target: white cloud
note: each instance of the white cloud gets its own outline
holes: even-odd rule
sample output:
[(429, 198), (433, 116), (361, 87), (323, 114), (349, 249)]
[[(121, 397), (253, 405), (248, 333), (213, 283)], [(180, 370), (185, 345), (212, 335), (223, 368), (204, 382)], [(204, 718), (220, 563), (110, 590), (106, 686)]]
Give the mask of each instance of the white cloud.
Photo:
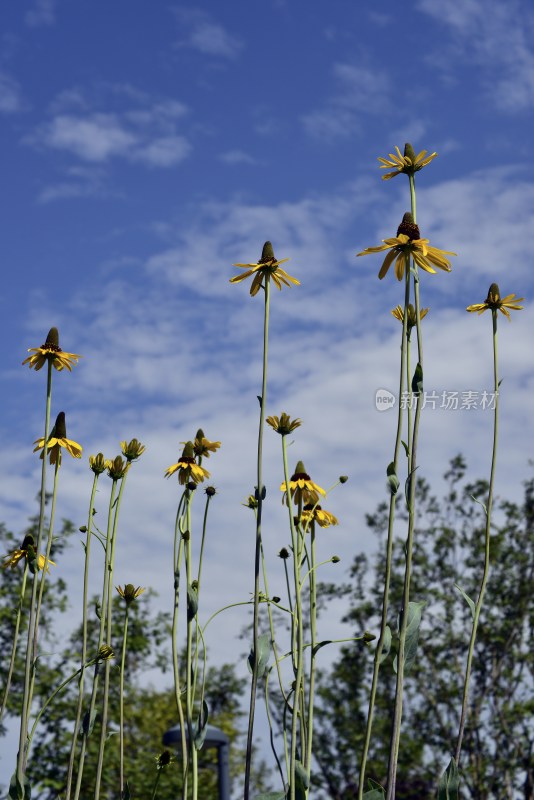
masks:
[(197, 50), (205, 55), (228, 59), (235, 59), (244, 46), (237, 37), (230, 33), (219, 23), (215, 21), (206, 12), (195, 9), (188, 9), (180, 7), (174, 10), (181, 26), (189, 29), (187, 36), (179, 41), (178, 46), (187, 46)]
[(45, 25), (53, 25), (55, 22), (55, 15), (57, 0), (34, 0), (33, 5), (26, 13), (25, 18), (26, 23), (32, 27), (37, 27)]
[(506, 111), (519, 111), (534, 108), (534, 49), (532, 36), (528, 36), (534, 24), (534, 17), (531, 5), (520, 0), (511, 0), (505, 4), (496, 0), (466, 0), (460, 4), (454, 0), (418, 0), (417, 7), (434, 18), (439, 23), (448, 27), (452, 36), (453, 51), (448, 52), (444, 43), (439, 63), (445, 72), (453, 74), (459, 59), (479, 65), (486, 75), (486, 91), (493, 104)]
[[(25, 142), (37, 147), (46, 147), (67, 152), (86, 162), (95, 163), (104, 163), (114, 158), (120, 158), (156, 167), (167, 168), (176, 166), (190, 154), (192, 147), (186, 136), (177, 131), (177, 125), (187, 114), (187, 107), (181, 102), (171, 99), (152, 102), (142, 93), (135, 94), (137, 106), (111, 112), (91, 111), (89, 101), (78, 89), (62, 92), (51, 105), (52, 119), (41, 125), (33, 135), (26, 137)], [(65, 184), (47, 195), (47, 199), (60, 194), (74, 196), (86, 193), (74, 190), (71, 185)], [(119, 90), (131, 100), (134, 94), (129, 87), (127, 93), (122, 86)]]
[(19, 85), (16, 80), (6, 73), (0, 71), (0, 112), (7, 113), (14, 113), (20, 111), (22, 106), (21, 93)]
[(313, 136), (328, 140), (351, 136), (362, 127), (360, 121), (365, 114), (380, 114), (386, 112), (390, 107), (391, 82), (385, 71), (347, 63), (336, 63), (333, 68), (333, 75), (339, 87), (332, 97), (320, 108), (311, 111), (303, 116), (302, 120), (305, 130)]
[(225, 152), (220, 155), (220, 160), (229, 165), (245, 164), (254, 165), (258, 163), (254, 157), (243, 151), (238, 149)]

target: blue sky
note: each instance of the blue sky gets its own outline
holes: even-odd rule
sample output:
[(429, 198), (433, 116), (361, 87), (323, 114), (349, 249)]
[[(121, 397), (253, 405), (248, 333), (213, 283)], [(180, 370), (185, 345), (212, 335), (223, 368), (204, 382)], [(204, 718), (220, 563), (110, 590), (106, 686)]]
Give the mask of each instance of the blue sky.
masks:
[[(403, 297), (393, 274), (378, 282), (379, 256), (355, 259), (355, 253), (393, 235), (409, 201), (405, 177), (381, 182), (377, 159), (408, 141), (440, 156), (417, 176), (419, 226), (432, 245), (457, 252), (451, 274), (422, 275), (422, 303), (432, 308), (425, 322), (425, 386), (443, 390), (481, 390), (491, 386), (490, 318), (465, 314), (466, 305), (484, 300), (491, 281), (526, 299), (525, 310), (500, 326), (503, 385), (499, 492), (519, 499), (532, 444), (532, 256), (534, 191), (531, 158), (534, 103), (534, 13), (526, 0), (492, 0), (380, 2), (282, 0), (174, 3), (31, 0), (2, 4), (0, 45), (1, 255), (5, 277), (0, 307), (4, 348), (0, 517), (21, 530), (38, 487), (39, 466), (31, 444), (41, 434), (45, 376), (20, 367), (28, 347), (41, 345), (52, 324), (60, 328), (62, 348), (85, 356), (72, 375), (55, 375), (53, 412), (66, 411), (69, 436), (85, 446), (83, 462), (63, 461), (59, 514), (84, 523), (91, 482), (86, 456), (101, 451), (113, 457), (121, 439), (139, 438), (148, 449), (130, 477), (123, 516), (125, 547), (117, 563), (117, 582), (159, 587), (162, 607), (170, 607), (172, 531), (178, 488), (162, 474), (199, 426), (224, 445), (210, 464), (217, 489), (207, 567), (205, 612), (249, 594), (252, 581), (253, 520), (240, 505), (253, 487), (260, 373), (262, 302), (244, 284), (230, 285), (234, 262), (256, 261), (267, 238), (302, 285), (273, 295), (268, 413), (285, 411), (304, 420), (292, 450), (320, 485), (329, 486), (343, 472), (352, 478), (327, 503), (343, 524), (324, 535), (324, 556), (339, 552), (347, 568), (356, 552), (372, 549), (363, 518), (383, 496), (395, 420), (374, 408), (377, 388), (395, 389), (400, 328), (389, 312)], [(476, 478), (489, 472), (491, 415), (474, 411), (429, 411), (423, 422), (420, 473), (437, 481), (452, 456), (462, 450)], [(267, 545), (272, 559), (287, 538), (277, 493), (281, 477), (278, 436), (266, 434)], [(236, 612), (223, 619), (211, 647), (228, 660), (243, 648), (234, 638), (245, 618)], [(79, 576), (81, 548), (73, 548), (61, 568), (75, 586)], [(329, 636), (342, 629), (332, 616), (324, 621)]]

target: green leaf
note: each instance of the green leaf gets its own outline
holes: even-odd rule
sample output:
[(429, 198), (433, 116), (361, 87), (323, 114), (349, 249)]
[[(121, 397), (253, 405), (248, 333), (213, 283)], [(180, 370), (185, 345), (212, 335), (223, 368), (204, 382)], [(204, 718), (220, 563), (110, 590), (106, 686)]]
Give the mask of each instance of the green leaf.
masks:
[[(404, 674), (407, 674), (415, 661), (419, 636), (419, 629), (422, 615), (422, 611), (426, 604), (426, 601), (417, 602), (409, 601), (405, 646), (405, 655)], [(396, 656), (393, 665), (394, 671), (397, 672), (397, 660), (398, 656)]]
[(85, 714), (83, 718), (81, 730), (80, 732), (84, 734), (87, 738), (91, 735), (95, 722), (96, 716), (96, 711), (94, 708), (90, 716), (88, 710)]
[[(266, 674), (271, 648), (271, 639), (269, 633), (265, 633), (258, 636), (258, 657), (257, 661), (258, 677), (260, 679)], [(254, 668), (255, 658), (254, 648), (252, 647), (247, 660), (249, 670), (252, 674)]]
[(409, 449), (407, 443), (402, 440), (401, 439), (401, 444), (403, 445), (407, 459), (409, 456)]
[(312, 654), (315, 656), (319, 649), (333, 642), (331, 641), (333, 640), (324, 640), (320, 642), (319, 642), (314, 646), (312, 650)]
[[(309, 788), (309, 780), (308, 775), (301, 762), (297, 761), (295, 763), (295, 800), (306, 800), (307, 796), (307, 791)], [(290, 798), (291, 794), (290, 787), (288, 787), (286, 798)]]
[(368, 783), (369, 789), (363, 796), (364, 800), (384, 800), (385, 794), (383, 787), (372, 779), (368, 779)]
[(21, 785), (17, 775), (17, 771), (16, 769), (11, 778), (9, 786), (8, 795), (9, 800), (31, 800), (31, 786), (28, 777), (24, 774), (23, 781), (24, 786)]
[(193, 620), (196, 616), (198, 609), (198, 593), (196, 589), (192, 586), (188, 584), (187, 591), (187, 617), (188, 621)]
[(437, 800), (458, 800), (459, 796), (459, 772), (454, 758), (451, 758), (448, 766), (441, 776), (438, 784), (437, 795)]
[(414, 471), (413, 469), (408, 476), (405, 483), (405, 495), (406, 505), (409, 512), (410, 509), (410, 499), (411, 488), (413, 476), (418, 467), (416, 467)]
[(209, 716), (209, 708), (207, 702), (203, 699), (202, 708), (199, 714), (197, 730), (194, 739), (195, 748), (198, 750), (202, 749), (206, 735)]
[(122, 796), (122, 800), (131, 800), (132, 795), (131, 794), (128, 782), (127, 780), (125, 783), (125, 788), (124, 792)]
[(387, 476), (388, 482), (390, 489), (392, 495), (396, 495), (399, 487), (400, 483), (395, 470), (395, 465), (392, 461), (387, 468)]
[(487, 508), (485, 504), (481, 501), (477, 499), (474, 495), (470, 495), (471, 499), (476, 503), (482, 506), (482, 507), (487, 517)]
[(412, 391), (416, 394), (423, 393), (423, 372), (422, 367), (420, 363), (418, 363), (415, 370), (412, 380), (412, 385), (411, 383)]
[(392, 638), (392, 633), (390, 627), (386, 625), (384, 632), (383, 645), (381, 654), (379, 660), (380, 665), (386, 658), (389, 654), (391, 646)]
[(455, 584), (454, 583), (454, 588), (455, 588), (459, 591), (462, 596), (466, 601), (470, 608), (473, 619), (474, 619), (475, 615), (475, 604), (473, 600), (461, 589), (459, 585)]

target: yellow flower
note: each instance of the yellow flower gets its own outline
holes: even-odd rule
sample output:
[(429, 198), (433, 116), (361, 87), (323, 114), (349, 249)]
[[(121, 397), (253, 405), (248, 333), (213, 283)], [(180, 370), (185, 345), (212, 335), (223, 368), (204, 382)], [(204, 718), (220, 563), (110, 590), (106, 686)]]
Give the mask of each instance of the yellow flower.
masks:
[(284, 411), (280, 417), (274, 416), (267, 417), (266, 422), (278, 433), (283, 436), (290, 433), (303, 423), (300, 419), (291, 420), (289, 416)]
[[(210, 458), (210, 453), (214, 453), (221, 446), (221, 442), (210, 441), (205, 437), (202, 429), (198, 429), (193, 445), (193, 449), (195, 456), (202, 458), (203, 457)], [(181, 443), (185, 445), (187, 443), (183, 442)]]
[[(416, 314), (414, 306), (410, 303), (408, 304), (407, 323), (407, 329), (409, 333), (412, 328), (416, 326)], [(404, 309), (401, 305), (397, 305), (391, 312), (394, 317), (402, 323), (404, 318)], [(420, 317), (421, 321), (427, 314), (430, 308), (420, 309)]]
[(121, 456), (117, 455), (113, 460), (106, 460), (106, 468), (109, 476), (114, 482), (124, 478), (129, 468), (129, 462), (123, 460)]
[(194, 448), (192, 442), (187, 442), (179, 461), (175, 464), (170, 466), (165, 473), (165, 477), (169, 477), (177, 471), (179, 471), (179, 480), (180, 484), (185, 485), (190, 479), (196, 483), (203, 482), (205, 478), (210, 478), (210, 473), (202, 467), (196, 463), (194, 456)]
[(301, 285), (299, 281), (288, 274), (280, 265), (288, 260), (287, 258), (277, 261), (275, 258), (271, 242), (265, 242), (260, 260), (256, 263), (240, 264), (234, 264), (234, 266), (247, 270), (244, 274), (236, 276), (230, 279), (230, 283), (237, 283), (242, 281), (253, 275), (254, 277), (250, 291), (251, 296), (255, 296), (258, 292), (262, 284), (263, 278), (272, 277), (273, 281), (280, 291), (283, 284), (290, 287), (290, 282), (296, 285)]
[(72, 366), (75, 366), (81, 356), (73, 353), (69, 353), (62, 351), (58, 344), (59, 336), (57, 328), (53, 327), (49, 332), (45, 342), (40, 348), (29, 348), (28, 352), (33, 354), (22, 362), (23, 366), (28, 363), (30, 368), (34, 368), (36, 371), (40, 370), (47, 361), (51, 361), (54, 368), (59, 371), (66, 369), (72, 372)]
[(382, 175), (382, 180), (388, 180), (402, 173), (408, 174), (413, 174), (429, 164), (437, 155), (436, 151), (427, 157), (427, 150), (423, 150), (415, 156), (415, 152), (411, 144), (407, 143), (405, 146), (404, 155), (401, 155), (400, 149), (396, 146), (396, 154), (389, 153), (389, 159), (378, 157), (380, 163), (380, 169), (389, 169), (393, 167), (394, 171)]
[(396, 237), (384, 240), (384, 244), (380, 246), (367, 248), (356, 255), (360, 256), (390, 250), (383, 262), (378, 275), (379, 279), (383, 279), (395, 259), (395, 274), (399, 281), (403, 279), (405, 267), (409, 268), (410, 255), (419, 267), (428, 272), (435, 273), (434, 266), (445, 271), (451, 271), (450, 263), (444, 256), (449, 255), (457, 255), (450, 251), (446, 251), (430, 246), (428, 239), (421, 239), (418, 226), (414, 223), (412, 215), (408, 211), (399, 226)]
[(35, 566), (39, 571), (44, 569), (49, 573), (49, 565), (56, 565), (51, 559), (46, 559), (42, 553), (36, 559), (35, 545), (35, 541), (32, 535), (28, 534), (24, 539), (21, 547), (15, 550), (10, 554), (4, 557), (3, 569), (9, 567), (14, 568), (23, 558), (28, 561), (31, 571), (35, 572)]
[(312, 521), (317, 522), (319, 526), (324, 528), (333, 525), (338, 525), (338, 519), (332, 514), (324, 509), (319, 505), (309, 503), (304, 506), (301, 517), (301, 521), (306, 529)]
[(120, 442), (122, 452), (128, 462), (138, 459), (142, 454), (145, 451), (146, 447), (140, 443), (137, 439), (133, 438), (128, 444), (125, 440)]
[(511, 321), (509, 310), (521, 310), (524, 308), (517, 304), (524, 300), (524, 298), (516, 298), (515, 294), (511, 294), (501, 299), (499, 287), (496, 283), (492, 283), (489, 289), (487, 299), (482, 303), (471, 305), (465, 309), (469, 312), (476, 312), (480, 315), (485, 311), (489, 309), (494, 310), (499, 310)]
[[(291, 478), (289, 484), (290, 495), (296, 504), (302, 503), (305, 504), (310, 503), (314, 504), (318, 502), (319, 495), (326, 496), (326, 491), (313, 482), (310, 477), (306, 472), (302, 461), (299, 461), (296, 467), (295, 472)], [(287, 503), (286, 482), (281, 484), (280, 489), (284, 494), (282, 500), (283, 503)]]
[[(50, 434), (47, 445), (47, 451), (50, 457), (50, 464), (61, 464), (61, 448), (65, 448), (73, 458), (81, 458), (82, 452), (82, 447), (76, 442), (66, 438), (66, 431), (65, 416), (64, 412), (60, 412), (57, 417), (56, 422)], [(43, 458), (45, 440), (43, 437), (33, 442), (36, 446), (33, 451), (43, 450), (39, 458)]]
[(123, 587), (117, 585), (116, 589), (119, 594), (125, 601), (127, 605), (129, 605), (146, 590), (144, 587), (139, 587), (135, 588), (133, 584), (127, 584)]
[(90, 468), (94, 473), (96, 475), (100, 475), (107, 469), (111, 466), (111, 460), (105, 459), (102, 453), (99, 453), (95, 456), (89, 456), (89, 464)]

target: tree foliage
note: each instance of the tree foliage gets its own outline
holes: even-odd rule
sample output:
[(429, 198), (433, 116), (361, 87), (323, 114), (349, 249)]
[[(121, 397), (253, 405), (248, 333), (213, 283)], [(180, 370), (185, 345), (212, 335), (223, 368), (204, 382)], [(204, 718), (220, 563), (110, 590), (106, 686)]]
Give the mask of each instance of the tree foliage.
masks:
[[(483, 560), (485, 513), (481, 504), (487, 495), (486, 482), (465, 483), (465, 461), (459, 456), (454, 459), (446, 476), (447, 492), (439, 502), (423, 479), (418, 482), (420, 512), (415, 540), (412, 599), (425, 602), (416, 661), (407, 676), (397, 789), (398, 800), (435, 798), (437, 780), (454, 752), (459, 720), (466, 656), (472, 620), (470, 606), (456, 586), (475, 600), (480, 583)], [(472, 800), (533, 800), (534, 790), (532, 715), (534, 710), (532, 691), (534, 606), (532, 588), (534, 565), (534, 480), (526, 482), (523, 505), (501, 500), (491, 540), (491, 571), (477, 639), (470, 694), (470, 707), (460, 767), (462, 797)], [(332, 671), (321, 678), (317, 716), (317, 782), (324, 797), (341, 800), (355, 797), (372, 669), (372, 648), (366, 653), (357, 645), (344, 648)], [(384, 785), (395, 687), (394, 663), (398, 611), (400, 604), (404, 559), (403, 522), (400, 518), (396, 536), (389, 622), (394, 637), (391, 651), (381, 668), (368, 772), (369, 777)], [(372, 566), (364, 555), (357, 557), (352, 567), (351, 609), (346, 618), (357, 630), (378, 630), (383, 578), (387, 506), (381, 503), (375, 514), (367, 516), (368, 529), (378, 538), (379, 552)]]

